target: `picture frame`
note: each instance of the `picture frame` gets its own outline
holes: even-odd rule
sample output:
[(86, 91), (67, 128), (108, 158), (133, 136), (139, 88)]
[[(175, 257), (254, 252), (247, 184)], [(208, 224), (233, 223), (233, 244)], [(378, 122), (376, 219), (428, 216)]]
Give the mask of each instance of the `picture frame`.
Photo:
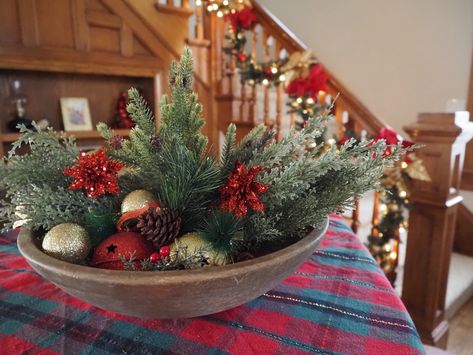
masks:
[(63, 122), (65, 131), (89, 131), (93, 129), (89, 106), (87, 98), (79, 97), (64, 97), (60, 99), (60, 103)]

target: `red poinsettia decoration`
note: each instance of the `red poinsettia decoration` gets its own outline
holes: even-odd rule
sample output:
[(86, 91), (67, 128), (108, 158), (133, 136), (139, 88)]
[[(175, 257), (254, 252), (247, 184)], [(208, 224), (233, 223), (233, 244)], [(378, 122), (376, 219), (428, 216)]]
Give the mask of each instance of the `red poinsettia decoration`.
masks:
[[(383, 156), (387, 156), (391, 155), (392, 151), (391, 145), (398, 145), (401, 141), (402, 148), (408, 148), (414, 145), (414, 143), (410, 141), (402, 139), (393, 129), (389, 128), (382, 128), (374, 138), (374, 142), (384, 139), (387, 145)], [(406, 162), (411, 159), (407, 156), (412, 152), (408, 151), (404, 159)]]
[(247, 30), (251, 29), (257, 22), (257, 18), (255, 13), (254, 13), (252, 8), (245, 6), (242, 10), (229, 13), (226, 17), (230, 22), (233, 29), (237, 31), (238, 29)]
[(226, 185), (222, 187), (220, 191), (221, 195), (221, 208), (232, 213), (238, 217), (242, 217), (246, 215), (249, 209), (260, 212), (264, 212), (264, 206), (260, 199), (260, 194), (267, 190), (267, 186), (255, 180), (258, 173), (262, 170), (262, 166), (255, 166), (249, 169), (247, 169), (246, 165), (238, 161), (237, 162), (234, 170), (229, 176)]
[(326, 84), (329, 78), (328, 74), (320, 64), (316, 64), (311, 67), (307, 78), (298, 78), (294, 80), (288, 85), (286, 89), (286, 93), (291, 96), (295, 96), (299, 97), (305, 95), (310, 96), (308, 97), (316, 98), (319, 91), (322, 90), (326, 91)]
[(122, 163), (109, 160), (102, 147), (96, 152), (91, 154), (81, 153), (79, 157), (77, 165), (67, 169), (63, 170), (63, 173), (74, 178), (75, 179), (69, 187), (70, 190), (76, 190), (84, 188), (86, 191), (88, 196), (96, 198), (101, 196), (106, 193), (110, 193), (118, 195), (120, 191), (116, 175), (124, 166)]

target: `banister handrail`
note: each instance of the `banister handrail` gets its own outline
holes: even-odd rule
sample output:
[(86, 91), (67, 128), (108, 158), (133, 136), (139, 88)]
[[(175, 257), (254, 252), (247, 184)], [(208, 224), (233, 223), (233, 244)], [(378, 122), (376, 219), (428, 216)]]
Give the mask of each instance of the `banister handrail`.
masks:
[[(336, 93), (340, 93), (339, 101), (349, 110), (352, 116), (356, 116), (356, 119), (364, 124), (364, 128), (370, 133), (375, 134), (382, 128), (388, 126), (376, 116), (344, 85), (331, 73), (327, 70), (330, 75), (328, 82), (329, 89)], [(281, 42), (288, 52), (308, 50), (308, 46), (304, 43), (292, 32), (275, 16), (264, 6), (256, 0), (251, 0), (253, 9), (257, 16), (259, 21), (263, 27), (273, 29), (271, 35)]]

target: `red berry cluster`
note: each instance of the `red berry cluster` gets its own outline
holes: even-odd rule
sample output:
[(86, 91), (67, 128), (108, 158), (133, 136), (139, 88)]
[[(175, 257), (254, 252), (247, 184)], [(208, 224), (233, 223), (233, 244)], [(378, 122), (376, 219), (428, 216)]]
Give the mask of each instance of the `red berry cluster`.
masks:
[(170, 253), (170, 247), (168, 246), (164, 246), (160, 248), (159, 252), (155, 252), (150, 255), (150, 260), (152, 263), (156, 263), (160, 261), (164, 258), (169, 257)]

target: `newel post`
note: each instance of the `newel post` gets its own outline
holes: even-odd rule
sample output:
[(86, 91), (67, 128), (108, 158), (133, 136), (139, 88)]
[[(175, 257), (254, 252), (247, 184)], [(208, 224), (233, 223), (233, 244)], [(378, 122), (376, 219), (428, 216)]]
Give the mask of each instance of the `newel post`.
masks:
[(448, 323), (444, 316), (449, 267), (453, 244), (457, 207), (463, 198), (459, 194), (459, 189), (465, 153), (466, 144), (473, 136), (473, 123), (469, 123), (469, 112), (458, 112), (455, 113), (420, 114), (417, 122), (404, 128), (416, 143), (424, 145), (417, 153), (424, 162), (432, 180), (431, 182), (414, 181), (411, 191), (413, 207), (410, 213), (402, 298), (411, 315), (424, 343), (446, 348), (448, 334)]

